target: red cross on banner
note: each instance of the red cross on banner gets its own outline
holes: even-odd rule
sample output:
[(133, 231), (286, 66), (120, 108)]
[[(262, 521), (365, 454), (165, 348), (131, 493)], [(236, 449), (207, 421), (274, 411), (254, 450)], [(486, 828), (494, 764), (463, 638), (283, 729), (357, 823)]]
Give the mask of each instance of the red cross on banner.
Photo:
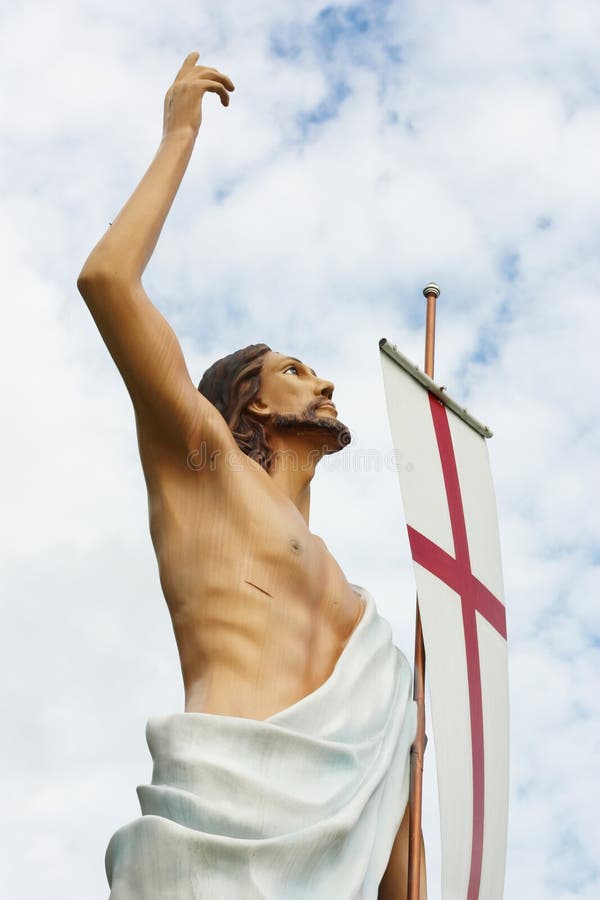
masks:
[(500, 900), (503, 896), (508, 800), (508, 699), (506, 625), (495, 501), (484, 436), (487, 431), (390, 345), (381, 348), (387, 402), (418, 593), (425, 644), (439, 790), (442, 845), (442, 897), (446, 900)]
[(453, 445), (445, 406), (430, 393), (429, 400), (445, 485), (455, 550), (454, 558), (408, 524), (409, 540), (413, 559), (447, 584), (461, 599), (468, 677), (473, 775), (473, 820), (471, 861), (467, 900), (477, 900), (479, 893), (483, 845), (484, 799), (484, 742), (480, 665), (475, 613), (480, 612), (506, 640), (506, 623), (504, 606), (473, 574), (470, 567), (469, 550), (459, 481)]

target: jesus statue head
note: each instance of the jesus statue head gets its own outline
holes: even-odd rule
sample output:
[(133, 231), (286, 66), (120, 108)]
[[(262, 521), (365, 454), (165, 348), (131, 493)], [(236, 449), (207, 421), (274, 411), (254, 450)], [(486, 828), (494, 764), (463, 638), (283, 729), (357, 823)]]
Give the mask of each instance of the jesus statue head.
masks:
[(324, 455), (338, 452), (351, 442), (350, 430), (337, 417), (337, 411), (332, 399), (334, 388), (333, 382), (321, 378), (310, 368), (298, 359), (272, 350), (266, 344), (260, 343), (243, 348), (217, 361), (204, 373), (198, 389), (222, 414), (241, 450), (270, 472), (283, 454), (288, 466), (295, 458), (297, 465), (305, 465), (307, 458), (314, 464)]

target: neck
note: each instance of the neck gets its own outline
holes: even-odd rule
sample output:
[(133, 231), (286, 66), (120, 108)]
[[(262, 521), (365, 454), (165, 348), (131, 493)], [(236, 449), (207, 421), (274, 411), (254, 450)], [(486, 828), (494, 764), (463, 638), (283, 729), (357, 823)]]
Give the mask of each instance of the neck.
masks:
[(310, 484), (314, 476), (317, 463), (322, 455), (320, 450), (298, 438), (288, 435), (284, 443), (276, 440), (271, 441), (273, 456), (269, 474), (280, 489), (295, 505), (308, 525), (310, 508)]

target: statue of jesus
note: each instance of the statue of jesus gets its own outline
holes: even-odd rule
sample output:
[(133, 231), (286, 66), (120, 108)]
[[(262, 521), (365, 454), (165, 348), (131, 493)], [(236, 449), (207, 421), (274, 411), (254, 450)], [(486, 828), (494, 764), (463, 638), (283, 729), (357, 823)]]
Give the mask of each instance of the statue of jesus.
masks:
[(203, 96), (215, 92), (226, 108), (235, 85), (215, 68), (199, 65), (197, 52), (187, 56), (165, 98), (163, 135), (157, 153), (141, 182), (84, 264), (77, 284), (130, 394), (134, 407), (140, 456), (148, 491), (150, 532), (179, 653), (185, 691), (185, 712), (148, 720), (147, 737), (154, 763), (152, 784), (138, 788), (143, 816), (116, 831), (105, 857), (111, 900), (213, 900), (403, 898), (406, 892), (408, 756), (416, 725), (408, 667), (367, 591), (349, 583), (323, 541), (309, 530), (310, 486), (318, 461), (348, 444), (350, 436), (333, 403), (334, 385), (302, 361), (258, 342), (215, 362), (195, 388), (174, 332), (146, 294), (141, 280), (192, 154), (200, 127)]

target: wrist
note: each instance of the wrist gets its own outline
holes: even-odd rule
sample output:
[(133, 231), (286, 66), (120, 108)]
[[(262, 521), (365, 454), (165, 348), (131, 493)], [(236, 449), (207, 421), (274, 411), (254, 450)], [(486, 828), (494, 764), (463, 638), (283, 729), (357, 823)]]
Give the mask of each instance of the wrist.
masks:
[(194, 145), (198, 131), (187, 125), (164, 131), (161, 140), (161, 145), (170, 146), (185, 146)]

